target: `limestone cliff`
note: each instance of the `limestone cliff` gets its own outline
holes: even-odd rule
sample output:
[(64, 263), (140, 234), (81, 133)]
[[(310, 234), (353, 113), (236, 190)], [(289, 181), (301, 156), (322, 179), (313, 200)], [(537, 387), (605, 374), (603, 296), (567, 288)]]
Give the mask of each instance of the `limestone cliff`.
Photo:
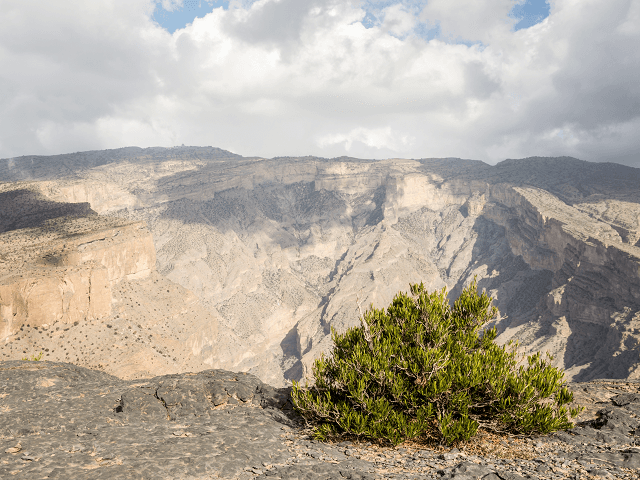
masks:
[(0, 341), (15, 333), (24, 325), (35, 327), (47, 326), (57, 322), (70, 323), (107, 317), (111, 312), (112, 285), (126, 279), (143, 278), (155, 269), (155, 251), (151, 234), (144, 223), (92, 215), (78, 218), (61, 217), (44, 221), (37, 227), (14, 230), (0, 234)]
[[(13, 193), (0, 189), (0, 203), (17, 206), (0, 218), (1, 231), (22, 228), (31, 221), (44, 228), (41, 211), (57, 214), (67, 202), (76, 202), (67, 217), (99, 212), (124, 222), (146, 221), (156, 247), (158, 276), (139, 284), (123, 282), (115, 296), (128, 303), (117, 321), (130, 322), (118, 332), (136, 331), (136, 342), (148, 341), (138, 333), (149, 325), (163, 341), (155, 368), (180, 369), (189, 362), (251, 372), (275, 386), (303, 377), (319, 354), (331, 348), (330, 330), (358, 325), (358, 306), (386, 306), (398, 290), (407, 290), (410, 282), (424, 282), (429, 289), (448, 287), (452, 298), (474, 277), (494, 297), (502, 315), (495, 323), (502, 341), (519, 338), (524, 351), (546, 350), (555, 355), (556, 364), (567, 369), (568, 379), (623, 378), (640, 376), (640, 170), (613, 164), (594, 164), (569, 158), (506, 160), (493, 167), (478, 161), (454, 159), (393, 159), (377, 161), (348, 158), (244, 158), (212, 147), (186, 147), (170, 149), (125, 149), (48, 157), (26, 157), (0, 163), (0, 181), (9, 182)], [(130, 275), (102, 260), (79, 262), (73, 268), (102, 268), (110, 286), (114, 275)], [(166, 281), (196, 295), (183, 313), (173, 288), (158, 289)], [(143, 311), (133, 297), (151, 299), (157, 294), (168, 295)], [(68, 257), (82, 259), (79, 245)], [(171, 335), (182, 339), (172, 344)]]
[(587, 214), (582, 210), (566, 204), (550, 193), (534, 187), (509, 187), (509, 195), (502, 187), (493, 191), (492, 198), (500, 202), (487, 207), (485, 216), (504, 226), (512, 252), (520, 257), (533, 269), (553, 272), (548, 294), (541, 299), (535, 310), (535, 317), (504, 322), (505, 336), (526, 339), (528, 351), (548, 350), (559, 356), (569, 376), (576, 379), (620, 377), (637, 378), (640, 374), (638, 366), (640, 315), (640, 248), (627, 240), (634, 237), (635, 231), (628, 229), (625, 240), (612, 225)]

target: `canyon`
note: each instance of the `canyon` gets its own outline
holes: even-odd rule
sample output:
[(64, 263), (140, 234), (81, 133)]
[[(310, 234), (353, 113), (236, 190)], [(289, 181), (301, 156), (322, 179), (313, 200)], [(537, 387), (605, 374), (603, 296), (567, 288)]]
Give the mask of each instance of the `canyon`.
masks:
[(474, 279), (491, 295), (501, 314), (489, 326), (497, 327), (500, 343), (518, 339), (521, 353), (549, 352), (568, 380), (640, 379), (640, 169), (609, 163), (591, 163), (567, 157), (506, 160), (494, 166), (478, 161), (451, 158), (366, 160), (353, 158), (284, 157), (276, 158), (243, 157), (214, 147), (130, 148), (0, 160), (0, 360), (16, 360), (43, 352), (43, 359), (70, 362), (129, 379), (216, 368), (249, 373), (276, 387), (309, 377), (314, 360), (331, 350), (331, 329), (340, 333), (360, 324), (359, 313), (370, 306), (385, 308), (398, 291), (407, 291), (410, 283), (423, 282), (430, 291), (446, 287), (452, 300)]

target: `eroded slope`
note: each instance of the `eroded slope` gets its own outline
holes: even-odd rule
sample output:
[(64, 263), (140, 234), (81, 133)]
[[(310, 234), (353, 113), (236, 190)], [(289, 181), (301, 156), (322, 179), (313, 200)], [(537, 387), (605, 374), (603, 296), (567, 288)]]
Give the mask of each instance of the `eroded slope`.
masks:
[[(86, 152), (72, 162), (63, 156), (41, 159), (13, 159), (3, 172), (7, 180), (32, 180), (51, 201), (88, 201), (94, 211), (129, 221), (145, 221), (153, 235), (159, 274), (194, 293), (210, 316), (214, 341), (199, 339), (217, 368), (250, 371), (273, 385), (301, 377), (321, 352), (330, 348), (330, 327), (341, 331), (358, 323), (358, 306), (386, 306), (398, 290), (407, 290), (410, 282), (423, 282), (431, 289), (447, 286), (454, 297), (474, 276), (494, 297), (502, 315), (496, 323), (503, 341), (517, 337), (528, 350), (549, 350), (574, 380), (638, 377), (640, 322), (640, 227), (640, 171), (612, 164), (592, 164), (569, 158), (510, 160), (492, 167), (481, 162), (452, 159), (366, 161), (348, 158), (244, 158), (207, 147)], [(61, 162), (70, 167), (74, 175), (51, 174), (44, 166)], [(79, 195), (84, 184), (110, 186), (92, 197)], [(184, 328), (194, 334), (203, 326), (186, 316)]]

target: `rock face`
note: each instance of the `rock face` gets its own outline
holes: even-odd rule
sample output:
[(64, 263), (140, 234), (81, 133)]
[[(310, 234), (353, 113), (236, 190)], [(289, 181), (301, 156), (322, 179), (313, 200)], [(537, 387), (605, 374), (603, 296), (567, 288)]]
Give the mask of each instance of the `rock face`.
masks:
[(112, 295), (111, 286), (124, 279), (143, 278), (155, 269), (155, 251), (151, 234), (144, 224), (139, 222), (129, 222), (92, 215), (87, 217), (48, 220), (39, 227), (11, 231), (0, 234), (0, 340), (15, 333), (25, 324), (35, 327), (47, 326), (57, 322), (70, 323), (107, 317), (111, 312)]
[[(66, 203), (48, 198), (43, 194), (56, 190), (49, 184), (32, 183), (3, 184), (0, 189), (0, 224), (4, 232), (0, 234), (0, 345), (5, 358), (22, 358), (41, 353), (47, 358), (70, 361), (115, 373), (122, 378), (137, 378), (213, 366), (217, 359), (218, 319), (205, 309), (192, 293), (156, 273), (155, 249), (151, 234), (145, 223), (98, 215), (85, 203)], [(184, 317), (189, 318), (189, 329), (185, 329)]]
[[(471, 160), (441, 159), (367, 161), (350, 158), (244, 158), (215, 148), (126, 149), (46, 157), (23, 157), (0, 162), (0, 180), (15, 188), (38, 192), (39, 207), (30, 214), (36, 222), (41, 209), (54, 211), (66, 202), (89, 201), (74, 206), (79, 216), (83, 207), (126, 222), (146, 221), (157, 252), (156, 270), (168, 280), (193, 293), (205, 312), (194, 322), (187, 316), (171, 316), (172, 328), (179, 326), (191, 353), (211, 367), (249, 372), (276, 386), (308, 375), (315, 358), (331, 348), (331, 327), (340, 332), (358, 324), (359, 307), (385, 307), (399, 290), (407, 290), (410, 282), (424, 282), (428, 289), (448, 288), (453, 298), (474, 278), (493, 296), (502, 316), (495, 321), (502, 342), (518, 338), (524, 351), (549, 351), (570, 379), (583, 381), (595, 378), (638, 378), (640, 374), (640, 170), (613, 164), (593, 164), (570, 158), (508, 160), (493, 166)], [(21, 216), (6, 215), (1, 224), (21, 228)], [(145, 312), (148, 324), (160, 325), (158, 309)], [(130, 298), (125, 282), (120, 298)], [(175, 305), (178, 300), (166, 298), (164, 304)]]
[(452, 450), (422, 442), (410, 442), (397, 448), (352, 438), (333, 443), (322, 443), (311, 439), (300, 418), (292, 411), (288, 388), (273, 388), (252, 375), (215, 369), (129, 381), (66, 363), (9, 361), (0, 363), (0, 478), (127, 479), (187, 478), (194, 479), (301, 479), (402, 480), (408, 478), (470, 480), (508, 480), (573, 478), (588, 473), (595, 477), (636, 479), (640, 470), (640, 385), (636, 382), (597, 382), (573, 384), (569, 387), (590, 407), (582, 414), (582, 422), (573, 430), (531, 439), (480, 436)]
[(68, 364), (45, 362), (0, 362), (0, 406), (0, 446), (0, 477), (25, 478), (121, 479), (138, 478), (238, 478), (248, 465), (283, 462), (290, 456), (281, 434), (295, 424), (286, 392), (271, 387), (250, 374), (237, 374), (221, 370), (210, 370), (196, 374), (165, 376), (134, 382)]

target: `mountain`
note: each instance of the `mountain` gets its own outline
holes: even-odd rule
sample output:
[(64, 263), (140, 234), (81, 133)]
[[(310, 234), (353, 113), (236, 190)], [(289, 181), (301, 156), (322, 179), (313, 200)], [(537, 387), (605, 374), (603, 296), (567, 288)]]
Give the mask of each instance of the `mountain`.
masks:
[[(476, 276), (480, 287), (491, 294), (502, 315), (495, 321), (501, 343), (518, 338), (522, 352), (549, 351), (570, 381), (640, 377), (640, 169), (609, 163), (590, 163), (567, 157), (506, 160), (494, 166), (478, 161), (449, 158), (368, 160), (351, 158), (283, 157), (268, 159), (241, 156), (212, 147), (129, 148), (44, 157), (22, 157), (0, 160), (0, 242), (0, 254), (8, 259), (7, 244), (17, 245), (10, 237), (29, 235), (45, 245), (54, 224), (92, 221), (98, 230), (110, 222), (150, 233), (156, 261), (143, 278), (110, 277), (111, 309), (101, 316), (83, 314), (56, 319), (46, 327), (50, 335), (36, 334), (27, 319), (8, 326), (7, 279), (15, 274), (15, 262), (4, 262), (0, 284), (1, 321), (5, 322), (0, 358), (14, 359), (47, 347), (49, 358), (102, 368), (122, 378), (216, 367), (251, 373), (277, 387), (309, 375), (314, 359), (331, 348), (331, 327), (340, 332), (359, 323), (359, 311), (370, 306), (385, 307), (399, 290), (407, 291), (410, 283), (422, 282), (431, 290), (447, 287), (452, 299)], [(63, 344), (52, 332), (61, 327), (68, 338), (95, 338), (94, 344), (80, 348), (73, 341)], [(117, 347), (120, 355), (107, 355), (103, 348), (127, 336)]]

